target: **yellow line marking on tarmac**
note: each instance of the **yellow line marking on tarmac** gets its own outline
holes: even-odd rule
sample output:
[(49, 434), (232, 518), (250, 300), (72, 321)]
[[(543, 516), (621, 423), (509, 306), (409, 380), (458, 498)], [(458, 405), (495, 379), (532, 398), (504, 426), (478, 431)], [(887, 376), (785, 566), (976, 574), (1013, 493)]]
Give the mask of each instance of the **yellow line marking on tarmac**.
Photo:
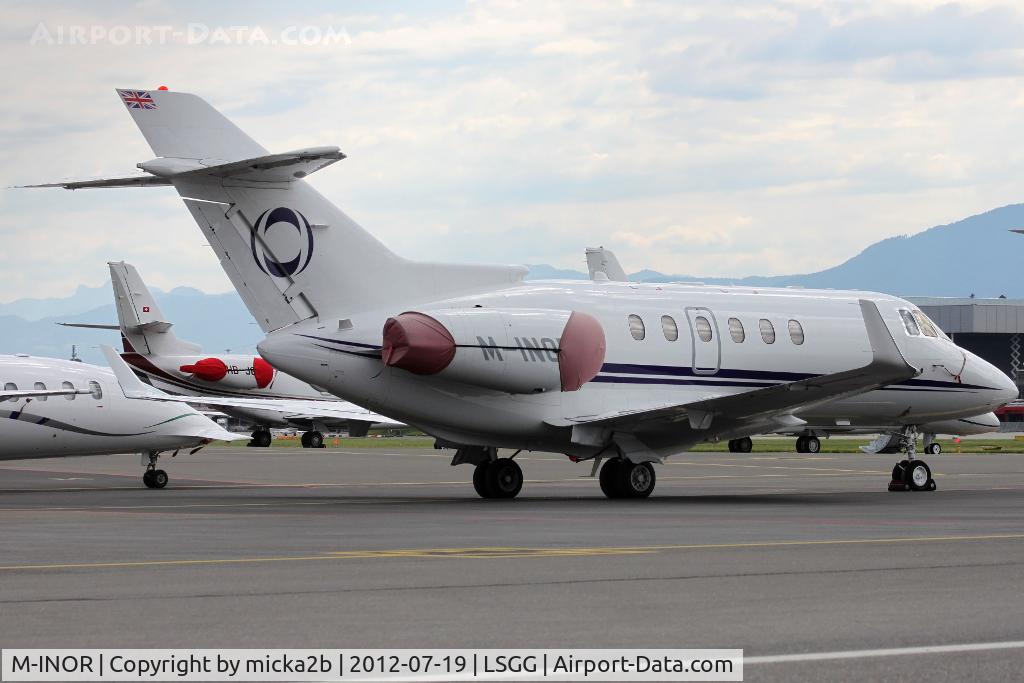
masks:
[(893, 544), (998, 540), (1024, 540), (1024, 534), (976, 535), (850, 539), (790, 540), (734, 543), (662, 545), (617, 547), (574, 547), (552, 548), (510, 547), (447, 548), (338, 551), (314, 555), (136, 561), (12, 565), (0, 566), (0, 571), (69, 569), (128, 568), (174, 566), (249, 564), (357, 559), (431, 558), (484, 559), (507, 559), (537, 557), (584, 557), (618, 555), (648, 554), (669, 551), (740, 549), (763, 549), (807, 546)]

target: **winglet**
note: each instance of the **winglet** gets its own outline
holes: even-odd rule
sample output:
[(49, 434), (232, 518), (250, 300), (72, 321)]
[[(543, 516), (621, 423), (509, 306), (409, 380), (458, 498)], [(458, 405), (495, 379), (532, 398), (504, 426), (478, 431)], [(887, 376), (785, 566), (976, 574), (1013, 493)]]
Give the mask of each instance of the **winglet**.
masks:
[(860, 298), (859, 303), (873, 353), (873, 360), (871, 365), (877, 367), (885, 366), (896, 371), (911, 371), (913, 376), (921, 375), (922, 369), (916, 368), (908, 363), (896, 343), (884, 321), (874, 301)]
[(113, 348), (107, 345), (101, 345), (100, 348), (107, 359), (108, 363), (116, 378), (124, 396), (130, 399), (159, 397), (165, 395), (161, 391), (142, 382)]

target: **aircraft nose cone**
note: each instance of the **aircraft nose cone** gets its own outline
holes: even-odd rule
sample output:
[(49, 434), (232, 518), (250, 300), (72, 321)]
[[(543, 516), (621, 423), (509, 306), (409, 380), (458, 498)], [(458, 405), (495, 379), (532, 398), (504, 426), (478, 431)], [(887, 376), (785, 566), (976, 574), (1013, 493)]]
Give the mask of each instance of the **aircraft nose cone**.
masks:
[(1007, 403), (1016, 400), (1019, 396), (1019, 389), (1014, 380), (1001, 371), (996, 370), (996, 374), (998, 375), (996, 385), (998, 388), (1000, 399), (1000, 403)]

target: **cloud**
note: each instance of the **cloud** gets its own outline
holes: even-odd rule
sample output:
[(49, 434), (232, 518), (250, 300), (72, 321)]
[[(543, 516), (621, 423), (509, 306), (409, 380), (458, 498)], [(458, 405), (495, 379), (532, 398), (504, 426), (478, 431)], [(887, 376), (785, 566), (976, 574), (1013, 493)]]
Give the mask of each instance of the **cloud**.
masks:
[[(333, 3), (251, 3), (244, 23), (274, 34), (292, 25), (343, 28), (349, 40), (330, 45), (186, 44), (178, 39), (163, 45), (29, 45), (36, 25), (238, 25), (237, 12), (215, 3), (7, 3), (0, 41), (0, 58), (19, 67), (0, 74), (7, 102), (0, 112), (3, 185), (129, 171), (152, 155), (111, 91), (116, 86), (165, 84), (204, 95), (272, 151), (338, 143), (349, 158), (312, 177), (310, 182), (403, 256), (436, 260), (526, 262), (581, 267), (583, 247), (602, 244), (617, 251), (627, 268), (726, 276), (817, 270), (839, 263), (879, 238), (915, 231), (1018, 200), (1024, 156), (1012, 143), (1020, 137), (1024, 98), (1020, 93), (1022, 11), (992, 3), (788, 2), (518, 3), (482, 0), (463, 4), (382, 4), (348, 10)], [(109, 258), (133, 259), (161, 287), (189, 285), (220, 292), (230, 287), (175, 194), (167, 189), (66, 192), (6, 191), (0, 194), (5, 298), (66, 293), (79, 283), (100, 284)]]

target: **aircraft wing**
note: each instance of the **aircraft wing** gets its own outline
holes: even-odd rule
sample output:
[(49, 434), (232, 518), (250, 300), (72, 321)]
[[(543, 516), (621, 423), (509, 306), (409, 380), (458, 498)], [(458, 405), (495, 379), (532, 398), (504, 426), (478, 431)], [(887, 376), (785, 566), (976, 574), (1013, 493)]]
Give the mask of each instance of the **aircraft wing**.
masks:
[(124, 393), (127, 398), (198, 404), (220, 407), (231, 407), (275, 411), (289, 418), (319, 418), (367, 422), (389, 426), (405, 426), (399, 422), (343, 401), (319, 401), (295, 399), (245, 398), (214, 396), (181, 396), (168, 394), (142, 382), (111, 346), (100, 346)]
[(709, 435), (736, 429), (744, 424), (776, 424), (790, 422), (795, 426), (803, 423), (797, 416), (800, 412), (821, 404), (867, 392), (889, 384), (901, 382), (919, 375), (921, 371), (907, 363), (887, 328), (876, 305), (867, 299), (859, 301), (872, 351), (872, 361), (856, 369), (823, 375), (735, 394), (712, 396), (683, 404), (661, 404), (642, 409), (562, 421), (558, 426), (580, 425), (606, 427), (616, 431), (636, 433), (667, 428), (687, 420), (693, 430), (708, 430)]

